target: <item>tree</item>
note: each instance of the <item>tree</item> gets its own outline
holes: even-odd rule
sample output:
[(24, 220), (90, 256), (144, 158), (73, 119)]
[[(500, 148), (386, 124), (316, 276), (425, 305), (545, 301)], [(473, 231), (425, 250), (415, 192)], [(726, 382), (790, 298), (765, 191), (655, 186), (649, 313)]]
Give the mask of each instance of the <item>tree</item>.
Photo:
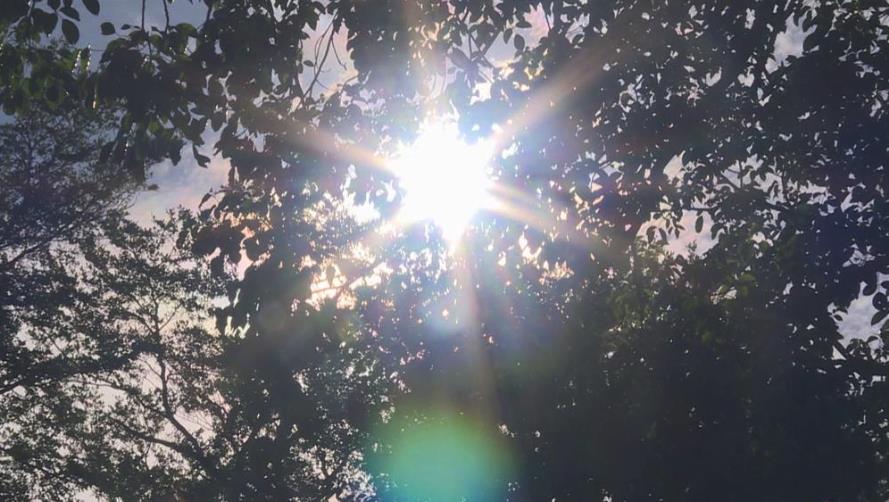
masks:
[[(189, 219), (185, 214), (146, 230), (126, 221), (86, 247), (77, 284), (97, 301), (39, 339), (48, 344), (73, 333), (89, 338), (83, 341), (127, 353), (117, 363), (63, 375), (47, 384), (15, 387), (3, 400), (7, 427), (3, 439), (9, 485), (30, 478), (25, 494), (58, 498), (80, 487), (108, 497), (178, 497), (223, 500), (244, 497), (266, 499), (325, 496), (354, 492), (361, 486), (360, 452), (365, 436), (353, 423), (369, 410), (384, 407), (379, 371), (366, 347), (367, 335), (351, 324), (355, 321), (330, 306), (305, 318), (313, 330), (330, 329), (319, 335), (342, 349), (333, 356), (304, 354), (294, 342), (243, 339), (243, 332), (214, 326), (211, 306), (225, 291), (220, 280), (209, 275), (209, 266), (188, 252), (182, 225)], [(69, 342), (62, 356), (66, 362), (78, 356)], [(277, 387), (255, 385), (264, 381), (272, 381)], [(95, 359), (88, 346), (80, 351)]]
[(120, 224), (130, 196), (139, 185), (114, 163), (99, 161), (101, 145), (113, 131), (109, 124), (114, 115), (108, 111), (86, 109), (68, 104), (52, 108), (37, 103), (0, 127), (0, 260), (0, 415), (3, 419), (2, 470), (2, 494), (10, 499), (23, 498), (29, 493), (64, 495), (70, 487), (66, 474), (56, 479), (48, 477), (61, 445), (53, 435), (54, 427), (39, 428), (41, 414), (50, 413), (61, 423), (78, 428), (84, 410), (77, 410), (77, 402), (86, 399), (81, 391), (69, 391), (71, 380), (87, 379), (130, 363), (141, 350), (130, 334), (114, 325), (121, 317), (107, 316), (110, 306), (103, 303), (103, 291), (90, 282), (90, 271), (83, 252), (92, 241), (105, 239), (111, 229)]
[[(97, 99), (121, 104), (125, 111), (107, 151), (142, 159), (148, 151), (179, 157), (178, 141), (188, 142), (201, 163), (201, 135), (208, 126), (219, 134), (214, 149), (233, 165), (227, 189), (209, 198), (192, 235), (195, 253), (209, 257), (218, 276), (245, 256), (251, 261), (219, 314), (219, 324), (243, 337), (229, 352), (245, 359), (230, 368), (241, 395), (275, 396), (268, 409), (293, 431), (309, 431), (326, 412), (298, 416), (284, 397), (304, 392), (299, 377), (309, 372), (335, 388), (347, 384), (321, 376), (322, 362), (350, 353), (330, 338), (332, 320), (353, 312), (362, 325), (362, 354), (402, 392), (393, 394), (396, 424), (406, 396), (435, 396), (457, 410), (481, 416), (488, 432), (504, 430), (518, 471), (501, 489), (514, 498), (611, 496), (614, 500), (713, 498), (730, 482), (738, 495), (770, 499), (879, 499), (884, 496), (882, 387), (886, 369), (880, 340), (843, 344), (834, 320), (862, 293), (872, 298), (875, 325), (889, 314), (882, 277), (888, 273), (886, 184), (886, 7), (877, 1), (823, 4), (620, 2), (603, 5), (568, 0), (481, 2), (210, 2), (202, 26), (123, 27), (85, 83)], [(368, 201), (387, 219), (397, 210), (400, 195), (388, 195), (394, 176), (378, 167), (400, 140), (409, 140), (424, 119), (443, 110), (457, 116), (467, 137), (491, 136), (502, 153), (494, 166), (500, 183), (516, 194), (533, 221), (496, 216), (478, 225), (464, 257), (451, 258), (432, 233), (416, 226), (380, 243), (378, 231), (349, 214), (347, 200)], [(299, 496), (299, 489), (279, 478), (295, 470), (266, 448), (254, 456), (282, 466), (264, 485), (248, 483), (230, 491), (253, 496)], [(644, 249), (692, 231), (712, 238), (715, 247), (686, 261)], [(433, 307), (470, 294), (477, 309), (455, 322), (458, 336), (436, 338)], [(324, 66), (345, 56), (353, 78), (321, 93)], [(381, 402), (374, 399), (359, 403), (349, 425), (362, 430)], [(330, 285), (333, 316), (314, 306), (319, 283)], [(19, 9), (8, 25), (25, 27), (39, 14)], [(674, 455), (670, 445), (695, 445), (702, 455)], [(282, 366), (273, 357), (291, 346), (299, 356)], [(456, 281), (448, 271), (460, 268), (478, 281)], [(346, 54), (339, 54), (335, 36), (346, 37)], [(853, 464), (855, 477), (834, 475)], [(501, 260), (509, 279), (495, 278)], [(378, 472), (380, 493), (389, 472)]]
[[(885, 407), (881, 381), (861, 367), (886, 368), (882, 354), (874, 360), (870, 347), (845, 359), (824, 357), (793, 322), (788, 303), (774, 301), (766, 294), (781, 277), (757, 270), (737, 281), (730, 272), (720, 276), (710, 257), (673, 257), (640, 245), (630, 269), (611, 281), (596, 284), (596, 290), (609, 292), (584, 306), (550, 344), (546, 353), (522, 359), (523, 372), (497, 372), (504, 388), (518, 389), (531, 399), (510, 401), (502, 420), (524, 453), (519, 495), (532, 499), (547, 495), (574, 500), (594, 493), (620, 500), (660, 499), (671, 500), (753, 500), (868, 500), (881, 498), (885, 441), (881, 422)], [(741, 268), (763, 264), (747, 261)]]
[[(69, 499), (82, 489), (104, 497), (181, 497), (206, 499), (306, 497), (311, 493), (329, 495), (354, 493), (361, 486), (360, 449), (366, 436), (356, 426), (365, 414), (385, 407), (379, 369), (373, 361), (369, 333), (362, 331), (351, 314), (330, 304), (298, 310), (308, 334), (337, 349), (314, 355), (280, 335), (276, 341), (244, 339), (245, 331), (211, 316), (237, 289), (225, 271), (210, 272), (209, 262), (191, 252), (194, 218), (182, 211), (145, 229), (128, 220), (123, 212), (130, 192), (140, 185), (98, 158), (107, 117), (57, 110), (55, 115), (37, 111), (3, 127), (4, 167), (4, 308), (0, 447), (3, 496), (10, 498)], [(257, 386), (256, 381), (271, 381), (275, 387)], [(272, 475), (265, 470), (273, 461), (277, 468)]]
[(0, 275), (2, 282), (0, 309), (0, 330), (3, 334), (0, 370), (1, 391), (6, 394), (17, 387), (45, 383), (77, 373), (88, 372), (123, 356), (110, 340), (103, 341), (110, 352), (98, 355), (90, 349), (82, 357), (66, 356), (50, 343), (71, 347), (81, 344), (77, 339), (84, 331), (69, 333), (56, 331), (60, 320), (69, 318), (76, 309), (87, 310), (92, 302), (77, 284), (77, 256), (81, 246), (121, 217), (129, 196), (137, 185), (112, 164), (99, 162), (97, 149), (107, 131), (108, 114), (61, 108), (52, 110), (37, 107), (0, 127), (0, 148), (3, 160), (0, 166), (0, 219)]

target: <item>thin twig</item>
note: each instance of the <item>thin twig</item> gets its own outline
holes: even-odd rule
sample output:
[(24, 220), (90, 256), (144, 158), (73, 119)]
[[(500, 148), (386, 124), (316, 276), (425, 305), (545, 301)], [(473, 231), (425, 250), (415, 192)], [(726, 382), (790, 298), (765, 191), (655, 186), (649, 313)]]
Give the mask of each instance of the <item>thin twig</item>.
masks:
[(309, 85), (306, 89), (304, 96), (311, 96), (313, 89), (314, 85), (317, 83), (324, 65), (329, 55), (333, 40), (333, 32), (329, 35), (326, 49), (319, 63), (316, 58), (315, 67), (315, 72), (312, 80)]
[(164, 31), (165, 35), (167, 34), (170, 24), (170, 17), (167, 2), (167, 0), (161, 0), (161, 1), (163, 5), (165, 17), (165, 26)]

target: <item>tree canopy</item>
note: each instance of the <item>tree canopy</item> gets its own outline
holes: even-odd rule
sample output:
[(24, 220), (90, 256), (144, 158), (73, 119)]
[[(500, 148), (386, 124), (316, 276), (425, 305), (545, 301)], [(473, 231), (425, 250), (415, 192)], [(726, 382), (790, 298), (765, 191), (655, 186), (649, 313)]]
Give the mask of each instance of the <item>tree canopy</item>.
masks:
[[(886, 500), (886, 402), (889, 266), (889, 115), (889, 6), (879, 1), (728, 2), (528, 0), (475, 1), (207, 0), (204, 20), (180, 22), (166, 0), (143, 0), (136, 25), (105, 17), (100, 0), (14, 0), (0, 12), (0, 101), (9, 120), (0, 127), (0, 351), (0, 492), (10, 498), (69, 499), (81, 494), (127, 500)], [(491, 147), (492, 204), (452, 243), (429, 221), (401, 223), (406, 196), (391, 161), (435, 122), (455, 122), (461, 141)], [(206, 194), (196, 212), (176, 211), (146, 228), (131, 222), (124, 208), (158, 160), (207, 165), (213, 156), (230, 164), (226, 186)], [(845, 337), (840, 327), (853, 302), (868, 302), (871, 329)], [(88, 15), (108, 42), (101, 50), (82, 47)], [(160, 23), (145, 16), (153, 3), (162, 6)]]

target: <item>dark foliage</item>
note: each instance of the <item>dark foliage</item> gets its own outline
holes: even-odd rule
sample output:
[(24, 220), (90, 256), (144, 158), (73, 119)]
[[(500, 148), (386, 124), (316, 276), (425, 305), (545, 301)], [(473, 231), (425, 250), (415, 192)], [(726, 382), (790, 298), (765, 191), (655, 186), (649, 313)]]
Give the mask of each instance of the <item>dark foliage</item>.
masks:
[[(94, 222), (82, 262), (65, 264), (50, 244), (73, 215), (34, 194), (22, 205), (14, 188), (1, 210), (31, 219), (2, 221), (11, 237), (41, 245), (40, 278), (17, 266), (16, 252), (3, 250), (4, 290), (33, 293), (27, 310), (4, 309), (4, 408), (18, 420), (2, 439), (13, 465), (2, 489), (43, 490), (52, 498), (77, 485), (110, 497), (210, 499), (435, 499), (440, 493), (409, 485), (384, 459), (398, 455), (399, 438), (472, 416), (511, 461), (487, 481), (497, 488), (450, 487), (449, 496), (525, 500), (886, 500), (886, 335), (844, 341), (836, 324), (856, 298), (869, 297), (875, 327), (889, 316), (885, 277), (889, 272), (887, 15), (885, 2), (590, 2), (567, 0), (481, 2), (210, 0), (204, 23), (101, 27), (104, 34), (116, 33), (94, 71), (73, 71), (83, 52), (45, 42), (53, 34), (77, 43), (80, 2), (14, 0), (0, 18), (6, 39), (0, 47), (0, 97), (7, 112), (26, 117), (30, 107), (87, 103), (121, 110), (88, 165), (119, 164), (138, 182), (152, 158), (179, 160), (182, 145), (205, 166), (204, 133), (214, 131), (214, 153), (232, 163), (227, 187), (206, 197), (197, 218), (183, 214), (153, 230)], [(387, 190), (394, 178), (378, 164), (435, 112), (456, 115), (467, 138), (492, 136), (499, 149), (494, 173), (527, 218), (488, 214), (465, 239), (466, 254), (455, 256), (422, 224), (385, 239), (347, 210), (346, 200), (372, 203), (385, 219), (396, 213), (401, 196)], [(66, 326), (52, 316), (87, 325), (66, 331), (98, 345), (98, 368), (66, 361), (47, 381), (36, 368), (58, 358), (46, 341), (26, 348), (16, 339)], [(183, 304), (182, 326), (117, 332), (115, 318), (139, 323), (139, 305), (111, 299), (138, 290), (137, 298), (160, 298), (144, 320)], [(82, 288), (112, 295), (76, 315), (50, 312)], [(116, 189), (119, 176), (70, 192), (75, 208)], [(681, 257), (667, 251), (669, 243), (693, 234), (713, 247)], [(67, 163), (59, 172), (43, 172), (34, 182), (79, 184)], [(350, 77), (338, 85), (327, 81), (323, 71), (342, 60)], [(118, 391), (110, 406), (94, 405), (97, 381)], [(441, 306), (463, 313), (441, 335)], [(68, 155), (46, 143), (39, 158), (65, 162)], [(133, 340), (152, 340), (151, 350), (119, 355)], [(45, 407), (32, 395), (46, 380), (53, 389)], [(438, 405), (461, 419), (419, 412)], [(377, 428), (402, 423), (401, 433), (375, 434)], [(180, 421), (185, 414), (206, 421), (195, 428)], [(93, 0), (81, 2), (87, 12), (101, 13)], [(155, 375), (151, 385), (138, 383), (147, 370)], [(57, 418), (63, 410), (78, 410), (78, 417)]]

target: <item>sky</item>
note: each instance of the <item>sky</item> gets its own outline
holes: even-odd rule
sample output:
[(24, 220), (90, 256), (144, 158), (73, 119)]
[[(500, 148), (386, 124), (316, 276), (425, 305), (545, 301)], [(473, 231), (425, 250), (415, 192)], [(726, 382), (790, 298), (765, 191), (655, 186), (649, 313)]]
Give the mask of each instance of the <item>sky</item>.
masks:
[[(207, 192), (224, 185), (229, 167), (228, 162), (206, 150), (213, 145), (212, 134), (208, 132), (203, 153), (211, 157), (211, 161), (205, 169), (197, 165), (187, 147), (184, 151), (178, 166), (168, 161), (152, 166), (149, 171), (149, 183), (157, 186), (156, 190), (142, 192), (136, 195), (130, 211), (133, 218), (141, 223), (149, 223), (153, 217), (161, 217), (166, 211), (180, 206), (192, 210), (197, 209), (201, 199)], [(141, 24), (141, 1), (102, 2), (102, 11), (99, 16), (84, 15), (80, 26), (81, 38), (78, 45), (93, 47), (96, 62), (101, 55), (101, 50), (112, 37), (101, 36), (99, 28), (100, 21), (109, 20), (117, 25), (126, 23), (136, 25)], [(801, 19), (787, 18), (784, 30), (776, 34), (772, 61), (767, 64), (767, 69), (793, 63), (793, 58), (802, 56), (804, 52), (803, 42), (808, 34), (801, 27)], [(870, 318), (875, 312), (869, 297), (861, 296), (851, 304), (846, 317), (839, 323), (840, 331), (846, 339), (867, 337), (878, 333), (880, 326), (870, 326)], [(685, 255), (689, 244), (696, 243), (699, 252), (704, 252), (716, 243), (709, 237), (709, 224), (699, 233), (693, 231), (695, 214), (687, 213), (682, 221), (687, 230), (671, 241), (669, 250)], [(170, 5), (171, 23), (187, 22), (197, 26), (204, 20), (206, 8), (201, 0), (179, 0)], [(537, 9), (528, 17), (531, 27), (524, 35), (528, 44), (532, 45), (547, 32), (546, 20), (542, 9)], [(162, 26), (165, 19), (161, 2), (146, 2), (146, 26)], [(511, 46), (500, 42), (488, 54), (496, 65), (507, 60), (513, 55)], [(320, 81), (331, 84), (341, 79), (347, 71), (335, 65), (329, 65), (330, 71)], [(309, 41), (308, 48), (330, 22), (322, 18), (317, 31)], [(345, 32), (334, 40), (341, 54), (345, 54)], [(681, 167), (681, 158), (671, 162), (673, 171)]]
[[(181, 162), (174, 166), (169, 160), (153, 166), (149, 170), (149, 184), (157, 185), (157, 190), (140, 192), (135, 198), (130, 212), (134, 219), (142, 223), (149, 223), (154, 216), (162, 216), (167, 210), (181, 206), (190, 209), (196, 209), (201, 198), (207, 192), (224, 184), (228, 169), (227, 161), (214, 156), (206, 169), (198, 166), (191, 155), (190, 148), (185, 148)], [(99, 23), (109, 21), (118, 26), (124, 24), (141, 25), (141, 2), (134, 0), (120, 0), (112, 2), (102, 2), (99, 16), (90, 15), (84, 9), (79, 26), (81, 37), (77, 45), (93, 48), (93, 65), (100, 61), (102, 48), (116, 35), (102, 36)], [(198, 26), (205, 18), (206, 8), (201, 0), (197, 0), (193, 3), (186, 0), (177, 0), (170, 5), (171, 24), (187, 22)], [(146, 5), (146, 26), (164, 26), (164, 15), (162, 5), (159, 1), (148, 1)]]

